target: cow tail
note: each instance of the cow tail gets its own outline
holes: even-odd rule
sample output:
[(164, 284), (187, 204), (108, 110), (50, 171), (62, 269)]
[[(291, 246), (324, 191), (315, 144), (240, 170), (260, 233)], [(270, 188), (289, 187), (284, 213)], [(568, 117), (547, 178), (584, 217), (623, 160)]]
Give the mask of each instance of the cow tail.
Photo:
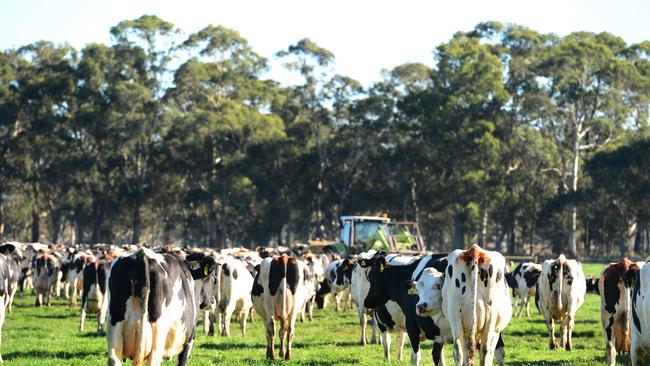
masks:
[[(145, 335), (147, 330), (146, 328), (148, 321), (148, 308), (150, 292), (150, 279), (149, 260), (144, 250), (141, 250), (139, 254), (143, 262), (144, 274), (144, 282), (141, 294), (140, 294), (142, 302), (141, 305), (140, 333), (138, 339), (139, 341), (136, 347), (133, 364), (142, 364), (145, 357), (147, 338)], [(139, 361), (139, 363), (135, 361)]]
[(472, 305), (471, 307), (472, 311), (469, 338), (469, 351), (467, 356), (469, 360), (474, 360), (474, 353), (477, 347), (476, 345), (477, 327), (478, 323), (477, 314), (478, 288), (479, 274), (479, 265), (478, 258), (474, 258), (470, 278), (471, 276)]
[(557, 303), (558, 309), (562, 309), (562, 301), (563, 279), (563, 271), (566, 258), (563, 254), (561, 254), (558, 259), (558, 294)]
[(285, 255), (283, 257), (284, 275), (281, 281), (280, 290), (282, 293), (282, 308), (281, 312), (282, 316), (282, 321), (288, 321), (289, 310), (287, 295), (287, 276), (288, 272), (287, 271), (288, 261), (289, 257)]

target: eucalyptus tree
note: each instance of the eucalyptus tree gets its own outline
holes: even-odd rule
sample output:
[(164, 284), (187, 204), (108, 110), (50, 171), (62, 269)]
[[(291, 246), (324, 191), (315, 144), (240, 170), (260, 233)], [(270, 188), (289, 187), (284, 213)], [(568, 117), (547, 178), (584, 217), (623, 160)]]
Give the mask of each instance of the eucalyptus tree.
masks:
[[(166, 137), (178, 141), (177, 158), (185, 161), (188, 176), (192, 177), (190, 184), (207, 208), (209, 223), (209, 244), (222, 246), (228, 244), (235, 234), (240, 235), (250, 229), (246, 215), (251, 213), (251, 202), (258, 188), (252, 180), (249, 156), (254, 146), (285, 138), (283, 121), (270, 110), (275, 88), (275, 83), (259, 79), (266, 66), (266, 60), (254, 51), (245, 39), (235, 31), (224, 27), (210, 25), (188, 37), (181, 47), (190, 53), (191, 58), (181, 65), (175, 74), (174, 87), (169, 90), (166, 96), (180, 113)], [(238, 229), (236, 233), (230, 233), (229, 227)]]
[(137, 19), (122, 21), (110, 29), (115, 42), (113, 47), (116, 60), (122, 67), (121, 73), (126, 77), (114, 86), (115, 98), (112, 107), (121, 120), (122, 138), (119, 148), (121, 172), (127, 200), (132, 208), (132, 233), (131, 242), (139, 243), (142, 229), (142, 220), (141, 209), (155, 189), (156, 173), (153, 168), (153, 153), (161, 142), (161, 133), (165, 128), (164, 107), (162, 100), (168, 81), (170, 63), (173, 57), (175, 37), (178, 31), (173, 24), (151, 15), (144, 15)]
[(549, 113), (542, 121), (542, 129), (553, 136), (559, 146), (566, 151), (569, 180), (568, 187), (572, 195), (569, 201), (568, 250), (574, 256), (577, 251), (577, 202), (576, 197), (579, 186), (581, 160), (585, 152), (606, 144), (616, 138), (636, 110), (629, 106), (626, 96), (630, 88), (630, 78), (636, 67), (626, 59), (627, 45), (621, 38), (605, 33), (576, 32), (556, 40), (546, 50), (537, 72), (542, 81), (550, 104)]
[(296, 123), (306, 126), (310, 134), (308, 144), (313, 146), (314, 154), (304, 156), (308, 158), (314, 155), (315, 159), (309, 166), (308, 177), (313, 177), (309, 185), (305, 187), (305, 193), (315, 196), (315, 201), (306, 206), (309, 212), (305, 212), (306, 217), (312, 217), (316, 236), (320, 238), (325, 237), (326, 228), (323, 214), (324, 196), (330, 182), (326, 182), (324, 178), (330, 161), (330, 148), (334, 134), (332, 112), (328, 105), (331, 100), (331, 92), (328, 88), (332, 75), (332, 65), (334, 61), (334, 54), (328, 50), (319, 46), (309, 39), (305, 38), (290, 46), (285, 50), (280, 51), (275, 55), (284, 60), (288, 70), (295, 72), (302, 78), (301, 83), (293, 87), (293, 91), (301, 106), (296, 118)]

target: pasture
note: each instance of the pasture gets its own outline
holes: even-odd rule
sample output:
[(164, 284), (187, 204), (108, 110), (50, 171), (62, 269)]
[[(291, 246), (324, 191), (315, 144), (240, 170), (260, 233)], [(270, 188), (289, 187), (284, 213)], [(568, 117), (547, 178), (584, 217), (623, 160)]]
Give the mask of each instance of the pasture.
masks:
[[(359, 335), (358, 319), (355, 309), (340, 313), (335, 313), (331, 304), (324, 310), (316, 310), (314, 322), (297, 323), (297, 327), (292, 360), (269, 362), (265, 360), (265, 338), (262, 324), (257, 317), (254, 323), (248, 325), (246, 337), (242, 338), (238, 325), (232, 324), (232, 338), (210, 337), (203, 334), (202, 327), (197, 328), (197, 339), (190, 361), (190, 365), (203, 366), (219, 364), (230, 365), (260, 365), (277, 364), (300, 365), (375, 365), (384, 363), (381, 345), (375, 344), (363, 347), (358, 345)], [(79, 308), (69, 309), (65, 300), (56, 300), (51, 307), (35, 308), (33, 295), (17, 296), (13, 314), (7, 315), (2, 336), (1, 353), (7, 365), (35, 366), (84, 365), (106, 365), (106, 340), (95, 333), (95, 319), (89, 316), (86, 321), (86, 330), (79, 333)], [(542, 316), (538, 314), (535, 305), (531, 304), (532, 318), (513, 319), (504, 332), (504, 340), (506, 344), (506, 362), (510, 365), (591, 365), (604, 363), (604, 343), (600, 322), (600, 301), (598, 296), (588, 293), (585, 305), (578, 311), (574, 336), (574, 351), (568, 352), (563, 350), (549, 351), (548, 346), (548, 336)], [(602, 268), (603, 264), (584, 264), (585, 275), (598, 274)], [(424, 342), (423, 365), (432, 364), (430, 356), (431, 342)], [(410, 349), (407, 341), (404, 350), (403, 365), (410, 365)], [(445, 356), (448, 365), (453, 365), (451, 344), (445, 347)], [(628, 356), (619, 356), (618, 363), (625, 364)], [(391, 364), (395, 364), (395, 350), (391, 348)], [(175, 365), (176, 360), (169, 360), (163, 365)]]

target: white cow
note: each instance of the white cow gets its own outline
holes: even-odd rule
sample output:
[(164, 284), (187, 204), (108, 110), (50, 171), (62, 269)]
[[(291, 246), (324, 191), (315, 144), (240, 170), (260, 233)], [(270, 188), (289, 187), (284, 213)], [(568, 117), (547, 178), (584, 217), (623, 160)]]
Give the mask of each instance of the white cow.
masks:
[(638, 280), (635, 284), (632, 295), (632, 308), (631, 341), (630, 351), (631, 357), (631, 362), (632, 366), (642, 366), (644, 358), (650, 350), (650, 257), (646, 259), (646, 263), (641, 269)]
[[(511, 319), (512, 315), (512, 307), (507, 285), (505, 280), (506, 260), (499, 252), (487, 251), (475, 244), (468, 250), (456, 250), (449, 254), (448, 259), (447, 274), (442, 289), (444, 316), (449, 322), (454, 345), (454, 358), (457, 365), (465, 364), (473, 365), (477, 344), (480, 344), (480, 365), (492, 365), (496, 349), (500, 342), (500, 335)], [(497, 354), (500, 365), (503, 361), (503, 354)], [(502, 353), (503, 347), (498, 347), (498, 353)]]
[(220, 316), (221, 323), (220, 327), (222, 336), (230, 336), (230, 321), (233, 314), (236, 314), (236, 317), (240, 324), (241, 333), (245, 336), (246, 322), (250, 310), (253, 305), (251, 298), (251, 291), (253, 284), (253, 278), (244, 263), (237, 259), (229, 257), (222, 262), (220, 270), (220, 291), (218, 303), (218, 309)]
[(291, 356), (291, 348), (295, 331), (295, 325), (298, 313), (305, 303), (307, 298), (307, 290), (304, 284), (304, 275), (306, 267), (304, 262), (288, 257), (286, 254), (275, 258), (268, 257), (263, 260), (254, 281), (253, 289), (251, 293), (255, 310), (264, 321), (265, 325), (267, 342), (266, 357), (270, 359), (274, 359), (275, 320), (280, 321), (280, 357), (289, 360)]
[(520, 317), (524, 307), (526, 310), (526, 316), (530, 318), (530, 307), (529, 298), (535, 296), (536, 287), (537, 281), (542, 271), (542, 266), (539, 264), (531, 262), (525, 262), (518, 265), (512, 273), (516, 284), (516, 289), (512, 291), (517, 291), (520, 299), (519, 306), (519, 310), (516, 315), (516, 317)]
[(365, 346), (367, 343), (366, 334), (367, 320), (367, 316), (371, 315), (371, 329), (372, 327), (371, 343), (377, 343), (377, 326), (375, 318), (372, 315), (372, 310), (365, 308), (363, 303), (368, 293), (370, 286), (368, 279), (368, 273), (371, 267), (367, 263), (367, 261), (371, 260), (376, 253), (375, 249), (368, 252), (359, 254), (357, 264), (354, 265), (351, 277), (351, 294), (352, 302), (356, 304), (359, 318), (359, 324), (361, 329), (360, 344)]
[(550, 338), (550, 350), (558, 347), (555, 335), (555, 322), (561, 322), (561, 338), (559, 346), (571, 351), (572, 347), (572, 333), (574, 325), (576, 312), (584, 302), (586, 291), (586, 280), (580, 263), (575, 260), (568, 260), (563, 254), (557, 259), (543, 261), (542, 266), (542, 272), (538, 282), (536, 302), (539, 310), (545, 318)]

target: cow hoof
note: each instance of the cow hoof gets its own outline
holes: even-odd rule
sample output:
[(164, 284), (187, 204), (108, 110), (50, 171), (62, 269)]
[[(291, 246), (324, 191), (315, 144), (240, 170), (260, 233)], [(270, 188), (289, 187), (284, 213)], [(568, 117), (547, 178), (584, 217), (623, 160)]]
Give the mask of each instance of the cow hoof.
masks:
[(554, 349), (558, 348), (558, 346), (557, 342), (550, 342), (550, 349), (552, 350), (556, 350)]
[(565, 350), (570, 351), (572, 350), (572, 345), (568, 343), (565, 345)]

